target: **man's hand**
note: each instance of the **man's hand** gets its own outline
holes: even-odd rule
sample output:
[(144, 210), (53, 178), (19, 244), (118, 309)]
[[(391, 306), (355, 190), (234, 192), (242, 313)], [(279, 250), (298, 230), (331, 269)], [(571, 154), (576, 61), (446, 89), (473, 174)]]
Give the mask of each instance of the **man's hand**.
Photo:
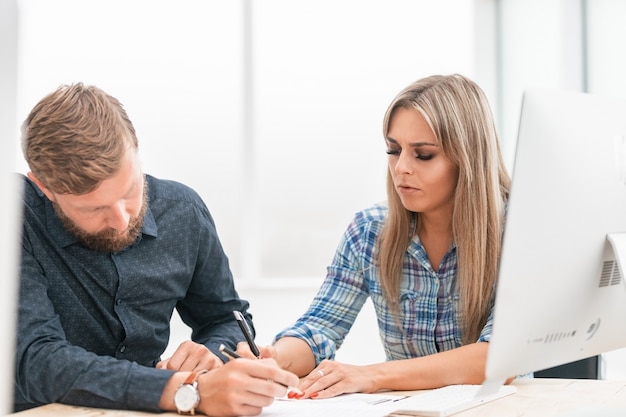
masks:
[(171, 357), (157, 363), (156, 367), (160, 369), (166, 369), (180, 371), (190, 371), (204, 369), (209, 370), (223, 366), (221, 359), (215, 355), (204, 345), (189, 340), (182, 342)]
[[(288, 387), (295, 387), (299, 382), (298, 377), (293, 373), (280, 369), (272, 359), (252, 359), (240, 358), (229, 362), (223, 366), (202, 374), (198, 379), (197, 388), (201, 398), (196, 412), (212, 416), (238, 416), (259, 415), (263, 408), (271, 404), (275, 397), (282, 397), (286, 395)], [(177, 372), (170, 378), (163, 391), (159, 405), (162, 410), (176, 411), (173, 399), (175, 391), (188, 376), (190, 372)]]
[(204, 374), (198, 379), (198, 387), (201, 398), (198, 409), (202, 413), (213, 416), (240, 416), (257, 415), (261, 413), (263, 408), (271, 404), (275, 397), (282, 397), (286, 395), (288, 387), (296, 387), (299, 381), (298, 377), (293, 373), (280, 369), (272, 359), (242, 359), (232, 360), (222, 367)]
[[(247, 342), (240, 342), (237, 344), (236, 353), (245, 358), (254, 359), (255, 357), (250, 348)], [(256, 346), (259, 350), (260, 354), (260, 358), (272, 359), (276, 359), (277, 355), (276, 349), (270, 345), (268, 346)]]

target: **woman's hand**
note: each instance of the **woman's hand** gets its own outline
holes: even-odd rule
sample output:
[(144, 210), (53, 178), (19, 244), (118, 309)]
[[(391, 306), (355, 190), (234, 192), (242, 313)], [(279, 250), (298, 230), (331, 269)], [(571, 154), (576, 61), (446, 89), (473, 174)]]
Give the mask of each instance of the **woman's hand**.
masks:
[(377, 390), (372, 372), (368, 372), (368, 366), (363, 366), (349, 365), (329, 360), (324, 360), (306, 376), (302, 378), (299, 386), (300, 390), (304, 392), (304, 398), (330, 398), (341, 394), (358, 392), (371, 393)]

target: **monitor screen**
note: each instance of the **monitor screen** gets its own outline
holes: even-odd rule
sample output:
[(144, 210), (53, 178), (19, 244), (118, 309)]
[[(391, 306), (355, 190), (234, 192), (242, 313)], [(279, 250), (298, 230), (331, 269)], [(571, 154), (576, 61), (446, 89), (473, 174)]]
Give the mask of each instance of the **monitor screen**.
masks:
[(490, 344), (486, 371), (487, 381), (501, 381), (512, 376), (522, 375), (582, 359), (626, 346), (626, 288), (623, 276), (626, 266), (625, 244), (626, 228), (626, 101), (582, 93), (536, 89), (526, 91), (523, 99), (499, 273), (492, 338)]
[(16, 169), (17, 165), (17, 144), (18, 128), (16, 116), (17, 54), (17, 8), (15, 0), (0, 0), (0, 191), (3, 198), (0, 207), (0, 276), (2, 280), (2, 291), (0, 291), (0, 335), (0, 361), (4, 370), (0, 375), (0, 415), (5, 415), (13, 411), (13, 366), (15, 358), (15, 338), (18, 261), (20, 245), (21, 218), (20, 203), (22, 201)]

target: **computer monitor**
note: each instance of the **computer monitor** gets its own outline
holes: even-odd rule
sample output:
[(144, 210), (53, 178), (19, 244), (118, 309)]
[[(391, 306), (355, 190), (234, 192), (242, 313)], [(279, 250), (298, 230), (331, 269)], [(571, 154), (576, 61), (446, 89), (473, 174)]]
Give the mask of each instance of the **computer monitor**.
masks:
[(13, 411), (13, 391), (15, 352), (15, 337), (18, 271), (18, 259), (21, 246), (20, 239), (21, 223), (20, 204), (22, 200), (16, 173), (17, 161), (17, 140), (18, 128), (16, 116), (17, 54), (17, 6), (15, 0), (0, 0), (0, 192), (2, 196), (0, 207), (0, 277), (2, 281), (2, 291), (0, 291), (0, 360), (3, 370), (0, 374), (0, 414), (5, 415)]
[(522, 375), (589, 357), (626, 346), (626, 287), (623, 276), (626, 262), (626, 101), (582, 93), (532, 88), (524, 93), (500, 265), (493, 326), (486, 368), (486, 380), (500, 383), (508, 377)]

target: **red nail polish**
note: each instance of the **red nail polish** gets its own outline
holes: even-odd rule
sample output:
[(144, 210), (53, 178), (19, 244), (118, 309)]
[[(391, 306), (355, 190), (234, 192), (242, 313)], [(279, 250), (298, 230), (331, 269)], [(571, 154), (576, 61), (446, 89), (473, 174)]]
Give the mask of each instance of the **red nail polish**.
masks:
[(291, 399), (296, 397), (297, 393), (293, 391), (289, 391), (287, 394), (287, 396), (290, 400)]
[(319, 393), (317, 392), (313, 392), (315, 393), (310, 394), (309, 398), (310, 396), (310, 398), (314, 398), (318, 397)]

